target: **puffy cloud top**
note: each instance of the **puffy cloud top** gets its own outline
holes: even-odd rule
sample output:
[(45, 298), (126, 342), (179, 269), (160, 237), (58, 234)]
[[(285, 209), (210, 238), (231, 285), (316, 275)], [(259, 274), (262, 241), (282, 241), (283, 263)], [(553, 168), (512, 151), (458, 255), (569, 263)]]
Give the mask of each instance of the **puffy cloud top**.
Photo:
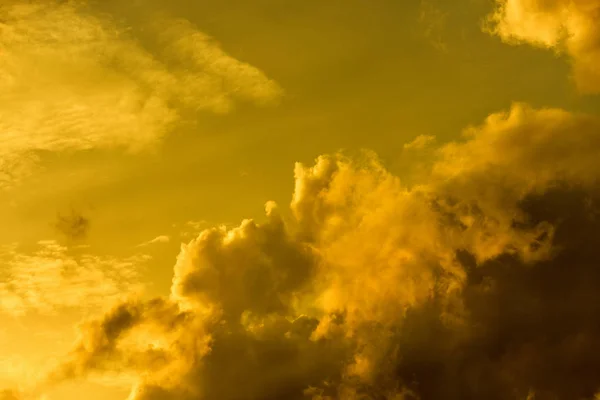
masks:
[(600, 0), (496, 0), (497, 8), (494, 14), (490, 16), (492, 32), (500, 36), (504, 41), (517, 43), (524, 42), (538, 46), (566, 52), (570, 55), (573, 61), (573, 75), (578, 88), (585, 93), (600, 93), (600, 27), (598, 23), (600, 19)]

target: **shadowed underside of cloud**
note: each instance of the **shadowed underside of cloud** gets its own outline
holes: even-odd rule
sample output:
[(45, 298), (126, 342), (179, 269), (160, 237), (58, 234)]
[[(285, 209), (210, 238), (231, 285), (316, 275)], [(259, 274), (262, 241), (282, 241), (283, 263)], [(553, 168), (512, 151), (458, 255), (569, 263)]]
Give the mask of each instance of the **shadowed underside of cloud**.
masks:
[(6, 390), (4, 391), (0, 391), (0, 400), (18, 400), (17, 394), (11, 391)]
[(293, 219), (284, 221), (273, 203), (267, 204), (267, 221), (259, 224), (248, 219), (235, 229), (206, 229), (182, 249), (175, 266), (170, 298), (125, 302), (82, 328), (81, 338), (66, 361), (49, 376), (49, 383), (117, 371), (139, 375), (129, 400), (270, 399), (462, 399), (593, 399), (600, 385), (600, 309), (597, 243), (600, 238), (599, 185), (600, 120), (555, 109), (534, 109), (518, 103), (508, 112), (491, 115), (483, 124), (466, 130), (465, 140), (440, 147), (427, 180), (408, 189), (371, 155), (353, 161), (340, 156), (320, 156), (313, 167), (295, 166), (296, 185), (291, 206)]
[(143, 28), (151, 40), (152, 52), (132, 34), (133, 30), (119, 25), (110, 17), (89, 14), (85, 0), (60, 1), (50, 0), (41, 2), (11, 1), (0, 6), (0, 150), (0, 185), (9, 186), (29, 172), (36, 162), (38, 152), (120, 147), (132, 150), (138, 150), (153, 144), (166, 134), (170, 126), (178, 120), (183, 111), (203, 110), (220, 113), (228, 112), (236, 101), (248, 101), (262, 105), (277, 101), (281, 93), (280, 87), (256, 68), (230, 57), (211, 39), (186, 20), (169, 18), (154, 19)]
[(600, 93), (600, 23), (600, 0), (496, 0), (497, 9), (489, 18), (492, 33), (496, 34), (509, 43), (526, 43), (567, 53), (572, 59), (573, 65), (573, 76), (579, 90), (584, 93)]

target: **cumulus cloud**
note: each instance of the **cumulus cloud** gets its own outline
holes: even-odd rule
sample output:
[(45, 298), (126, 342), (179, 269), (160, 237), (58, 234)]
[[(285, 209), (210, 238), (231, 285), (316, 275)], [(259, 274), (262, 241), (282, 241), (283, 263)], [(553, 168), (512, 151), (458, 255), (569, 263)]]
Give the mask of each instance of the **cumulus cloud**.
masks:
[(600, 120), (555, 109), (536, 109), (517, 103), (510, 111), (494, 114), (480, 125), (466, 129), (464, 140), (439, 147), (427, 180), (408, 189), (371, 154), (352, 160), (339, 155), (319, 157), (312, 167), (297, 164), (290, 219), (284, 219), (273, 202), (267, 204), (265, 222), (243, 221), (237, 228), (207, 228), (182, 248), (176, 263), (170, 297), (122, 302), (108, 313), (83, 325), (80, 338), (65, 362), (48, 379), (53, 382), (115, 371), (134, 373), (139, 377), (128, 400), (275, 399), (353, 400), (358, 399), (501, 399), (593, 399), (600, 385), (600, 343), (597, 250), (600, 228), (598, 215)]
[(2, 266), (0, 273), (0, 312), (18, 316), (31, 312), (46, 314), (52, 314), (65, 309), (80, 309), (84, 307), (91, 311), (99, 311), (112, 302), (116, 302), (125, 295), (139, 292), (142, 287), (139, 276), (140, 267), (147, 261), (148, 256), (140, 255), (122, 259), (85, 254), (80, 256), (73, 256), (67, 248), (54, 241), (40, 241), (37, 250), (32, 253), (22, 252), (18, 246), (6, 246), (0, 249), (0, 262)]
[(537, 46), (552, 49), (559, 52), (565, 52), (572, 58), (574, 79), (580, 91), (586, 93), (600, 93), (600, 28), (598, 22), (600, 18), (600, 0), (496, 0), (497, 7), (494, 13), (489, 17), (490, 31), (510, 43), (527, 43)]
[(236, 100), (267, 104), (277, 100), (282, 90), (259, 70), (228, 55), (211, 39), (186, 20), (163, 17), (143, 27), (158, 50), (151, 52), (137, 40), (132, 30), (119, 25), (111, 17), (90, 14), (84, 1), (49, 1), (41, 2), (12, 1), (0, 6), (0, 134), (0, 184), (7, 186), (27, 174), (35, 164), (40, 152), (120, 147), (131, 150), (138, 150), (153, 144), (168, 132), (170, 126), (180, 118), (183, 110), (203, 110), (220, 113), (229, 112)]

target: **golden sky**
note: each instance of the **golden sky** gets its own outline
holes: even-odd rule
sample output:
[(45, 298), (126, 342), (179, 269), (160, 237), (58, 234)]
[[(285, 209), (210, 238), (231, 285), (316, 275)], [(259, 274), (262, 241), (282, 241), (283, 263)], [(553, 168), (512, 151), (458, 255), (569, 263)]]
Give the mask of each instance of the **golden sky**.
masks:
[(592, 400), (600, 398), (600, 61), (600, 0), (205, 0), (0, 0), (0, 400), (535, 400)]

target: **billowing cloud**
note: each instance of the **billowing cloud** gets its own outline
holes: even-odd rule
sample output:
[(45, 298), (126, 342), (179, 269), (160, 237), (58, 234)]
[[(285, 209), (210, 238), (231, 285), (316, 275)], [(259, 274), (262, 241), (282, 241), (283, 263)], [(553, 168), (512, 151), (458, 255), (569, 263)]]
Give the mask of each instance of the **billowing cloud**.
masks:
[(138, 41), (132, 30), (118, 24), (109, 17), (90, 14), (84, 1), (50, 1), (40, 2), (12, 1), (0, 6), (0, 151), (0, 185), (9, 185), (30, 171), (40, 152), (120, 147), (131, 150), (138, 150), (153, 144), (167, 133), (171, 125), (179, 119), (183, 110), (193, 111), (202, 110), (221, 113), (229, 112), (236, 100), (265, 104), (276, 101), (282, 90), (259, 70), (229, 56), (211, 39), (186, 20), (163, 18), (142, 28), (152, 41), (153, 51)]
[(600, 18), (600, 0), (496, 0), (497, 6), (495, 11), (489, 18), (491, 31), (510, 43), (527, 43), (537, 46), (552, 49), (559, 52), (566, 52), (572, 58), (574, 79), (580, 91), (586, 93), (600, 93), (600, 28), (598, 22)]
[(491, 115), (483, 124), (467, 129), (464, 140), (439, 147), (427, 180), (408, 189), (371, 154), (353, 160), (340, 156), (320, 156), (313, 167), (297, 164), (290, 219), (283, 218), (274, 203), (267, 203), (265, 222), (243, 221), (236, 229), (208, 228), (182, 248), (175, 266), (170, 297), (127, 301), (82, 327), (81, 337), (66, 361), (48, 379), (54, 381), (118, 371), (137, 374), (138, 380), (128, 400), (275, 399), (353, 400), (358, 399), (498, 399), (592, 399), (600, 386), (600, 308), (597, 245), (599, 234), (600, 120), (555, 109), (535, 109), (517, 103), (510, 111)]
[(8, 246), (0, 249), (0, 263), (2, 267), (0, 274), (0, 312), (16, 315), (21, 315), (31, 312), (46, 314), (52, 314), (65, 309), (80, 309), (84, 307), (90, 311), (97, 311), (129, 294), (138, 293), (142, 287), (139, 276), (140, 269), (147, 260), (148, 256), (140, 255), (122, 259), (85, 254), (77, 256), (71, 254), (68, 248), (54, 241), (40, 241), (37, 250), (32, 253), (20, 251), (19, 246)]

